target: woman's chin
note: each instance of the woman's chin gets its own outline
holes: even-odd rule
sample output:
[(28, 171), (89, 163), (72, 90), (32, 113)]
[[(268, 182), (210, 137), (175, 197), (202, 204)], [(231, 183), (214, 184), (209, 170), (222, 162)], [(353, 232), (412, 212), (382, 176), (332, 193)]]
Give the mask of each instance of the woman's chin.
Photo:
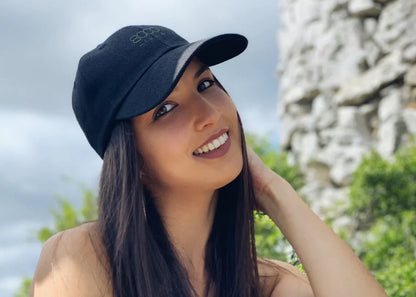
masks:
[(238, 171), (236, 171), (232, 174), (231, 174), (227, 177), (222, 180), (222, 182), (219, 182), (218, 185), (217, 189), (219, 189), (229, 184), (235, 180), (241, 173), (242, 172), (242, 168)]

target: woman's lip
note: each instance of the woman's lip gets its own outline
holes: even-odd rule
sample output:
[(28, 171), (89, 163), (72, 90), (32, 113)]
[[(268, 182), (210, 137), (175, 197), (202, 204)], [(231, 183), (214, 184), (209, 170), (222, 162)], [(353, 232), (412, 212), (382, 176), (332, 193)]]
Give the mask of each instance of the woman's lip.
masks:
[(215, 139), (216, 139), (225, 133), (228, 132), (228, 129), (224, 128), (220, 130), (209, 137), (203, 144), (199, 146), (195, 151), (199, 149), (198, 148), (202, 148), (205, 145), (211, 142)]

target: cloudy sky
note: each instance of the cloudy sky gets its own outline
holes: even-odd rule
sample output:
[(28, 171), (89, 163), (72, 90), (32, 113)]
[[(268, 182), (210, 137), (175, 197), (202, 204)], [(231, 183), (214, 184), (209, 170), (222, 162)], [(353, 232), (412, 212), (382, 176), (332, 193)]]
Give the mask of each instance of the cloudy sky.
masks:
[(229, 32), (241, 33), (249, 39), (248, 49), (240, 57), (211, 68), (232, 96), (243, 118), (243, 123), (247, 130), (261, 134), (270, 133), (273, 142), (277, 142), (278, 126), (276, 111), (277, 99), (277, 82), (275, 72), (277, 61), (277, 0), (248, 1), (234, 0), (193, 1), (189, 0), (119, 0), (115, 1), (81, 0), (62, 1), (50, 0), (0, 0), (0, 7), (0, 248), (0, 296), (10, 297), (24, 274), (31, 277), (41, 248), (33, 236), (34, 230), (51, 221), (50, 209), (56, 205), (55, 200), (57, 195), (69, 197), (77, 206), (82, 184), (92, 189), (96, 187), (101, 163), (99, 158), (89, 146), (76, 122), (71, 109), (71, 94), (73, 81), (78, 61), (81, 55), (93, 48), (120, 27), (132, 24), (157, 24), (169, 27), (191, 41)]

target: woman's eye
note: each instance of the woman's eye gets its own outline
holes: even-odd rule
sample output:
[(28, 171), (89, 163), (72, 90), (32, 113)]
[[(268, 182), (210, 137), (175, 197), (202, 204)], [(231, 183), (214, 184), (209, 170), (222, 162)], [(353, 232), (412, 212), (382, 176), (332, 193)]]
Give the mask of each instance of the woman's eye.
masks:
[(172, 110), (176, 105), (172, 103), (166, 103), (157, 110), (154, 115), (154, 120), (156, 120), (160, 117), (166, 114)]
[(211, 79), (207, 79), (203, 81), (198, 85), (198, 91), (201, 92), (202, 92), (210, 87), (215, 84), (215, 81)]

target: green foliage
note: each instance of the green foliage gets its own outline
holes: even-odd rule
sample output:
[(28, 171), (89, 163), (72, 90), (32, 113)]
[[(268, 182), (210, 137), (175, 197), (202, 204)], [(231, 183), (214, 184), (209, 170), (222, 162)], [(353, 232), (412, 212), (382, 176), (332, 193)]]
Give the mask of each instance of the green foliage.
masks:
[(264, 258), (280, 260), (287, 261), (288, 259), (287, 251), (289, 244), (280, 231), (268, 216), (257, 212), (255, 212), (255, 238), (257, 251), (260, 257)]
[(410, 253), (408, 251), (416, 251), (416, 215), (415, 211), (410, 210), (408, 211), (403, 211), (398, 217), (388, 216), (379, 220), (372, 226), (370, 230), (365, 233), (368, 239), (364, 244), (362, 257), (369, 267), (376, 270), (386, 268), (388, 262), (396, 257), (402, 258)]
[(373, 273), (390, 297), (416, 297), (416, 167), (416, 144), (399, 150), (391, 161), (386, 160), (374, 152), (365, 158), (355, 173), (353, 183), (350, 190), (350, 204), (348, 212), (358, 220), (358, 229), (362, 238), (360, 247), (357, 252), (364, 263)]
[(14, 297), (27, 297), (29, 294), (29, 292), (32, 280), (28, 277), (24, 278), (18, 290), (13, 296)]
[(42, 242), (44, 242), (53, 235), (61, 231), (75, 227), (79, 225), (84, 222), (95, 220), (97, 216), (97, 207), (96, 198), (92, 191), (84, 188), (83, 189), (82, 208), (78, 210), (73, 207), (67, 198), (58, 197), (57, 200), (59, 206), (58, 210), (50, 210), (54, 218), (54, 224), (52, 228), (46, 227), (41, 228), (38, 232), (38, 239)]
[(361, 249), (360, 256), (369, 269), (373, 271), (377, 279), (385, 289), (389, 296), (393, 297), (416, 296), (416, 212), (415, 210), (406, 210), (394, 216), (389, 215), (383, 218), (378, 219), (365, 234), (367, 239), (365, 240)]
[(357, 218), (360, 225), (365, 228), (367, 227), (378, 218), (388, 215), (398, 215), (403, 211), (409, 209), (416, 209), (416, 146), (412, 146), (400, 150), (395, 156), (393, 161), (384, 160), (380, 155), (373, 151), (362, 162), (354, 174), (353, 178), (353, 182), (350, 189), (350, 201), (349, 214)]

